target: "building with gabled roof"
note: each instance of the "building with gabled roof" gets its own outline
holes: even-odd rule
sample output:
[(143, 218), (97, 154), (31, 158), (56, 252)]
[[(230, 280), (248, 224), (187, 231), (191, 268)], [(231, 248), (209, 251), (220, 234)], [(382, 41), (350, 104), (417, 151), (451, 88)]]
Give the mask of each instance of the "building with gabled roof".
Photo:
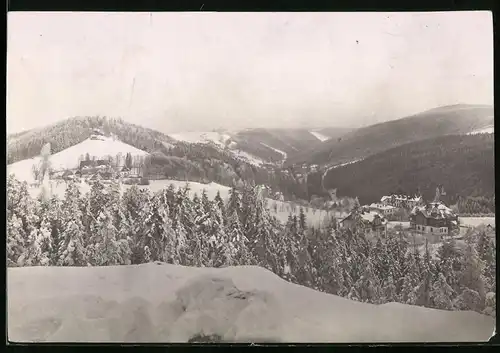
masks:
[(386, 232), (387, 226), (387, 221), (385, 217), (381, 214), (379, 212), (371, 211), (365, 208), (357, 208), (350, 212), (348, 216), (343, 219), (338, 224), (343, 228), (352, 230), (361, 228), (366, 234), (372, 232), (381, 234)]
[(446, 235), (459, 227), (457, 214), (442, 202), (431, 202), (424, 205), (415, 206), (410, 213), (410, 227), (414, 230), (422, 233)]

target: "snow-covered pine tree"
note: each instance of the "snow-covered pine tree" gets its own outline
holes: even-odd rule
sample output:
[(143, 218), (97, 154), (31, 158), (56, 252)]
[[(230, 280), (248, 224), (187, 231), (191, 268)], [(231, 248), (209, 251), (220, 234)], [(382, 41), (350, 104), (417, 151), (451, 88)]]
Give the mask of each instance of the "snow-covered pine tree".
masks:
[(195, 194), (192, 201), (193, 207), (194, 227), (189, 246), (193, 255), (192, 266), (205, 267), (209, 265), (208, 246), (208, 239), (210, 238), (210, 234), (214, 217), (210, 202), (207, 197), (205, 192), (202, 193), (202, 198), (200, 198)]
[[(162, 261), (173, 262), (174, 253), (172, 255), (173, 241), (173, 231), (171, 221), (169, 217), (168, 206), (165, 198), (165, 194), (162, 190), (153, 195), (143, 207), (143, 214), (142, 218), (144, 229), (139, 235), (139, 242), (137, 249), (143, 250), (147, 247), (150, 253), (149, 258), (150, 261)], [(167, 237), (171, 240), (169, 244), (167, 242)], [(145, 253), (142, 254), (145, 262)]]
[(256, 192), (253, 188), (247, 186), (243, 189), (241, 197), (241, 202), (240, 221), (243, 233), (249, 242), (249, 251), (256, 257), (255, 248), (257, 242), (258, 232), (257, 225), (259, 221), (257, 218), (260, 217), (259, 210), (257, 210), (258, 204), (258, 196)]
[(286, 260), (288, 272), (287, 276), (287, 280), (292, 282), (296, 282), (295, 274), (298, 267), (298, 244), (297, 240), (298, 236), (298, 226), (296, 217), (294, 218), (290, 213), (285, 227), (285, 235), (286, 241), (288, 245), (287, 250)]
[(470, 243), (465, 245), (464, 256), (464, 261), (463, 270), (461, 274), (460, 283), (464, 290), (459, 296), (458, 300), (460, 307), (469, 306), (470, 310), (480, 311), (484, 309), (484, 301), (486, 293), (483, 272), (483, 267), (484, 265), (482, 261), (479, 257), (473, 243)]
[(178, 190), (176, 194), (176, 209), (174, 212), (174, 217), (173, 221), (174, 229), (177, 235), (176, 238), (176, 250), (179, 261), (179, 264), (189, 266), (193, 264), (194, 260), (194, 253), (191, 247), (194, 237), (195, 226), (194, 221), (194, 212), (193, 203), (189, 195), (189, 189), (187, 183), (185, 187)]
[(382, 302), (385, 303), (395, 302), (397, 301), (397, 297), (396, 286), (395, 286), (393, 278), (391, 274), (389, 274), (389, 275), (383, 286), (383, 298)]
[(358, 298), (352, 298), (359, 301), (371, 303), (380, 304), (383, 297), (382, 290), (378, 279), (373, 270), (373, 267), (369, 258), (365, 258), (364, 261), (363, 271), (360, 277), (354, 285), (355, 290), (352, 291), (352, 295), (356, 295)]
[(244, 255), (248, 256), (248, 251), (244, 241), (244, 237), (239, 219), (239, 216), (235, 208), (228, 208), (228, 216), (226, 222), (226, 227), (220, 238), (218, 240), (215, 248), (214, 263), (214, 267), (223, 267), (237, 265), (242, 265), (245, 260)]
[(37, 230), (38, 232), (37, 247), (39, 247), (39, 257), (36, 261), (37, 264), (44, 266), (48, 266), (50, 263), (50, 258), (54, 252), (52, 238), (52, 227), (50, 217), (50, 213), (51, 199), (46, 199), (45, 197), (41, 197), (38, 202), (36, 210), (38, 214), (38, 219)]
[(97, 266), (104, 266), (124, 264), (127, 262), (127, 259), (122, 257), (121, 251), (122, 249), (119, 238), (119, 232), (113, 224), (113, 216), (108, 208), (104, 208), (99, 215), (96, 223), (97, 239), (99, 240), (95, 245), (94, 257), (92, 260), (93, 264)]
[(496, 291), (496, 258), (495, 245), (492, 239), (488, 236), (484, 230), (479, 233), (476, 246), (476, 250), (479, 258), (483, 263), (483, 275), (485, 282), (486, 292)]
[(406, 274), (405, 269), (407, 265), (407, 255), (409, 251), (409, 244), (406, 238), (406, 234), (401, 231), (394, 232), (388, 231), (386, 236), (385, 243), (387, 251), (387, 255), (385, 261), (390, 264), (390, 271), (393, 277), (396, 288), (396, 292), (400, 294), (403, 283), (403, 280)]
[(79, 205), (80, 191), (78, 187), (74, 181), (70, 181), (65, 192), (65, 198), (63, 204), (63, 221), (64, 227), (61, 236), (61, 241), (58, 247), (59, 255), (58, 265), (67, 266), (87, 266), (88, 262), (88, 258), (84, 242), (84, 228), (82, 222), (82, 213)]
[(427, 240), (426, 238), (425, 245), (425, 253), (422, 263), (419, 288), (418, 289), (418, 296), (416, 304), (427, 307), (431, 305), (431, 294), (433, 279), (434, 281), (433, 274), (435, 273), (432, 261), (428, 244)]
[(432, 285), (430, 296), (431, 306), (438, 309), (447, 310), (453, 310), (453, 298), (455, 297), (454, 292), (450, 285), (446, 281), (446, 279), (443, 273), (439, 273), (438, 278)]
[(58, 261), (58, 257), (60, 253), (59, 248), (60, 243), (61, 245), (63, 226), (64, 228), (63, 217), (63, 213), (61, 200), (56, 196), (58, 195), (53, 195), (50, 200), (48, 210), (47, 219), (49, 223), (50, 231), (51, 246), (52, 250), (49, 256), (49, 265), (53, 266), (57, 265)]
[(118, 214), (119, 224), (117, 230), (118, 234), (117, 237), (119, 248), (119, 250), (122, 255), (122, 264), (128, 265), (132, 263), (132, 249), (134, 245), (133, 240), (134, 237), (133, 226), (131, 223), (131, 217), (125, 209), (124, 205), (120, 202), (118, 209)]
[(26, 237), (23, 231), (23, 227), (21, 219), (17, 217), (15, 213), (13, 213), (8, 216), (7, 221), (7, 242), (6, 246), (7, 250), (7, 266), (10, 267), (18, 266), (18, 264), (22, 265), (18, 261), (21, 256), (25, 251), (25, 245)]
[[(108, 206), (112, 202), (108, 202), (110, 197), (109, 192), (105, 187), (99, 175), (97, 175), (97, 179), (92, 182), (89, 194), (88, 202), (90, 221), (90, 239), (94, 239), (97, 235), (98, 227), (97, 220), (100, 215), (102, 210)], [(90, 241), (93, 242), (93, 240)]]
[(21, 189), (21, 184), (12, 174), (8, 176), (7, 183), (7, 264), (9, 266), (17, 266), (18, 260), (25, 250), (26, 233), (21, 216), (24, 212), (22, 208), (26, 201)]
[[(279, 262), (277, 254), (278, 250), (276, 247), (275, 241), (277, 237), (278, 228), (261, 199), (256, 199), (255, 212), (256, 226), (255, 230), (256, 234), (255, 238), (253, 239), (254, 243), (249, 246), (251, 252), (256, 259), (259, 265), (268, 269), (275, 273), (279, 272)], [(253, 242), (250, 238), (249, 242)]]
[(392, 270), (390, 261), (389, 256), (390, 256), (385, 245), (382, 241), (381, 237), (378, 237), (375, 245), (372, 249), (371, 253), (370, 258), (372, 262), (374, 271), (377, 275), (380, 280), (384, 282), (388, 280), (390, 276), (394, 285), (394, 280), (392, 274)]
[(406, 258), (407, 259), (406, 266), (404, 272), (405, 274), (403, 278), (402, 283), (401, 291), (399, 295), (399, 301), (406, 304), (415, 305), (418, 297), (417, 292), (420, 281), (420, 274), (419, 269), (417, 263), (417, 259), (415, 255), (414, 251), (408, 251)]
[(299, 216), (298, 229), (297, 256), (298, 264), (299, 266), (296, 270), (296, 278), (301, 285), (312, 286), (313, 284), (313, 270), (312, 259), (309, 252), (309, 242), (307, 234), (305, 215), (303, 213)]
[[(123, 215), (127, 221), (121, 226), (122, 232), (128, 232), (128, 237), (130, 237), (131, 257), (131, 264), (138, 264), (150, 261), (145, 261), (144, 238), (147, 232), (145, 219), (149, 216), (150, 208), (150, 204), (149, 206), (151, 196), (148, 189), (140, 189), (135, 185), (134, 185), (127, 189), (126, 189), (122, 196)], [(129, 227), (128, 231), (124, 229), (127, 225)]]
[[(214, 201), (220, 211), (222, 218), (224, 221), (225, 223), (226, 215), (226, 207), (224, 202), (221, 196), (219, 191), (217, 191), (217, 193), (214, 199)], [(225, 225), (225, 224), (226, 223), (222, 224)]]
[(455, 240), (451, 239), (450, 240), (443, 242), (441, 246), (437, 249), (437, 254), (436, 272), (443, 274), (445, 278), (447, 283), (451, 286), (455, 293), (460, 292), (460, 274), (462, 271), (463, 263), (464, 263), (462, 254), (459, 250), (456, 244)]

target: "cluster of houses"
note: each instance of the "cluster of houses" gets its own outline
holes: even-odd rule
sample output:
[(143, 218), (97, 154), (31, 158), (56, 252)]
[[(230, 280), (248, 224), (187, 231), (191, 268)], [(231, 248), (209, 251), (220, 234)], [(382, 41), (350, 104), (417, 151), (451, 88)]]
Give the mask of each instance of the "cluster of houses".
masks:
[(458, 215), (443, 202), (440, 198), (441, 195), (445, 195), (444, 190), (438, 188), (436, 194), (437, 195), (433, 202), (425, 202), (421, 196), (410, 197), (405, 195), (397, 195), (383, 196), (379, 203), (375, 203), (365, 206), (356, 207), (343, 219), (339, 223), (341, 227), (350, 229), (357, 228), (361, 228), (367, 233), (372, 233), (385, 234), (388, 222), (388, 218), (400, 209), (404, 209), (410, 211), (409, 216), (410, 229), (415, 232), (423, 234), (439, 235), (437, 236), (447, 235), (459, 227)]
[(77, 169), (70, 169), (53, 173), (52, 179), (59, 179), (66, 180), (83, 179), (91, 181), (96, 179), (107, 180), (122, 178), (138, 178), (139, 176), (138, 172), (124, 166), (118, 169), (111, 166), (110, 162), (106, 160), (87, 160), (85, 161), (81, 161)]

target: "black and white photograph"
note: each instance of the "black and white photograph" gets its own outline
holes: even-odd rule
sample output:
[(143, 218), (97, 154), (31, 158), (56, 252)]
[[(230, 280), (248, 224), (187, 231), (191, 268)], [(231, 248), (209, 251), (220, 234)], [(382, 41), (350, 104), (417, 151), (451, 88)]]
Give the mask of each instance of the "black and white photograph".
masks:
[(496, 275), (493, 60), (493, 17), (489, 11), (435, 12), (8, 12), (7, 17), (7, 128), (6, 287), (7, 334), (9, 343), (325, 343), (486, 342), (496, 333)]

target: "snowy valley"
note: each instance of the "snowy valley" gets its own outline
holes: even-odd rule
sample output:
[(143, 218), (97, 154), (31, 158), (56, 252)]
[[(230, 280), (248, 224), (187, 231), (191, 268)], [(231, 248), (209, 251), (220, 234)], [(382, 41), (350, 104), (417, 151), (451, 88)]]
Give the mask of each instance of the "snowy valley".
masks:
[(492, 17), (489, 11), (401, 12), (216, 12), (205, 9), (195, 12), (8, 12), (7, 88), (6, 263), (7, 343), (108, 343), (136, 345), (147, 343), (348, 343), (353, 344), (486, 342), (495, 334), (497, 309), (495, 137), (492, 74)]

